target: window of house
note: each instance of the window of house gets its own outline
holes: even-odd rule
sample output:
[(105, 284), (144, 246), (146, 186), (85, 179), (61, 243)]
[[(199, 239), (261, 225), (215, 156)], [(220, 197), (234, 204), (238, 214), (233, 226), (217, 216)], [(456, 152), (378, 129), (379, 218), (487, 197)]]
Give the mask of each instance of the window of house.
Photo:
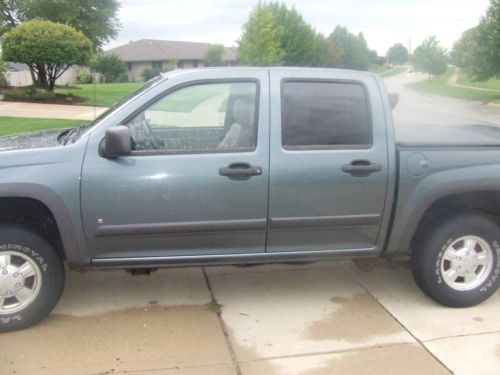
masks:
[(369, 107), (365, 91), (362, 85), (357, 83), (318, 81), (285, 81), (282, 87), (282, 143), (285, 148), (304, 147), (316, 148), (340, 146), (366, 146), (371, 144), (371, 125)]
[(131, 120), (128, 125), (130, 129), (133, 142), (133, 150), (140, 151), (162, 150), (166, 152), (181, 152), (185, 153), (211, 151), (240, 151), (253, 150), (256, 146), (257, 124), (257, 84), (253, 82), (236, 82), (232, 83), (205, 83), (181, 88), (169, 94), (142, 111)]
[(163, 68), (162, 64), (163, 65), (161, 61), (154, 61), (153, 60), (152, 65), (153, 70), (156, 70), (161, 71)]
[(128, 63), (128, 69), (129, 71), (132, 70), (132, 63)]

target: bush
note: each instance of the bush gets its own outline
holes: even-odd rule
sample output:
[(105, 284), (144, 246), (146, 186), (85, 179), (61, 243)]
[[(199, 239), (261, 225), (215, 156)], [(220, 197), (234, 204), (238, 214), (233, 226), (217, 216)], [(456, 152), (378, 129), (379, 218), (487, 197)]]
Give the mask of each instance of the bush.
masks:
[(144, 70), (141, 75), (142, 77), (145, 82), (155, 77), (161, 73), (161, 70), (159, 69), (154, 69), (148, 68)]
[(101, 54), (97, 56), (97, 57), (93, 65), (98, 72), (101, 73), (107, 83), (115, 82), (125, 73), (126, 69), (126, 64), (118, 55), (114, 54)]
[(125, 83), (129, 82), (129, 78), (127, 74), (125, 73), (122, 74), (118, 77), (117, 82), (121, 83)]
[(87, 69), (79, 69), (77, 73), (77, 82), (82, 84), (91, 83), (92, 83), (92, 76), (89, 70)]
[(21, 89), (4, 92), (4, 100), (11, 101), (42, 101), (51, 100), (55, 98), (55, 94), (53, 92), (49, 92), (43, 89), (37, 89), (32, 86), (26, 89)]

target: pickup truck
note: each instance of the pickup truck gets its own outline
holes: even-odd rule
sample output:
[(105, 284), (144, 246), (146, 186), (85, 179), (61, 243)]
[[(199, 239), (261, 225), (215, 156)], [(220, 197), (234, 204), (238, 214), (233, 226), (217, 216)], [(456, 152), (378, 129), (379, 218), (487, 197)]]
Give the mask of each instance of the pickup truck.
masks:
[(88, 125), (72, 129), (1, 137), (0, 143), (0, 332), (28, 327), (45, 317), (58, 302), (65, 280), (64, 262), (72, 269), (85, 270), (111, 268), (145, 271), (161, 267), (272, 262), (302, 262), (348, 258), (392, 257), (398, 254), (409, 254), (415, 281), (430, 298), (446, 306), (463, 307), (478, 304), (496, 292), (500, 277), (500, 128), (479, 124), (409, 128), (394, 130), (389, 96), (382, 80), (375, 74), (342, 70), (298, 68), (220, 68), (176, 71), (162, 74)]

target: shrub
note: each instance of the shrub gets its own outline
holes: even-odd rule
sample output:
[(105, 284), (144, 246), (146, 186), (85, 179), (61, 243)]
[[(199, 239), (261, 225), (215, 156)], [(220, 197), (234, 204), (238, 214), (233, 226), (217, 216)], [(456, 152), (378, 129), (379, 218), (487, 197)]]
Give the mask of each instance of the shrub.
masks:
[(79, 69), (77, 73), (77, 82), (82, 84), (91, 83), (92, 83), (92, 76), (89, 70), (87, 69)]
[(154, 69), (148, 68), (144, 70), (141, 75), (142, 77), (145, 82), (148, 81), (161, 73), (161, 70), (159, 69)]
[(51, 100), (55, 98), (55, 93), (47, 91), (43, 89), (37, 89), (31, 85), (28, 89), (22, 89), (7, 91), (4, 94), (4, 100), (13, 101), (42, 101)]
[(115, 82), (125, 73), (126, 69), (126, 64), (118, 55), (114, 54), (101, 54), (97, 56), (97, 57), (93, 65), (98, 72), (102, 74), (104, 78), (107, 83)]

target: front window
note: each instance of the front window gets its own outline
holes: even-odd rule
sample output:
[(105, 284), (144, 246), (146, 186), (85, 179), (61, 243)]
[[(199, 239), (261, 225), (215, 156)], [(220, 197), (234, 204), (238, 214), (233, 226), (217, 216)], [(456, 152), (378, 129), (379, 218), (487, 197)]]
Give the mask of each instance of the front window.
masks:
[(133, 150), (137, 151), (158, 150), (165, 152), (203, 152), (246, 151), (255, 149), (256, 145), (257, 125), (257, 84), (253, 82), (236, 82), (232, 83), (205, 83), (180, 88), (163, 97), (136, 115), (128, 122), (133, 142)]

